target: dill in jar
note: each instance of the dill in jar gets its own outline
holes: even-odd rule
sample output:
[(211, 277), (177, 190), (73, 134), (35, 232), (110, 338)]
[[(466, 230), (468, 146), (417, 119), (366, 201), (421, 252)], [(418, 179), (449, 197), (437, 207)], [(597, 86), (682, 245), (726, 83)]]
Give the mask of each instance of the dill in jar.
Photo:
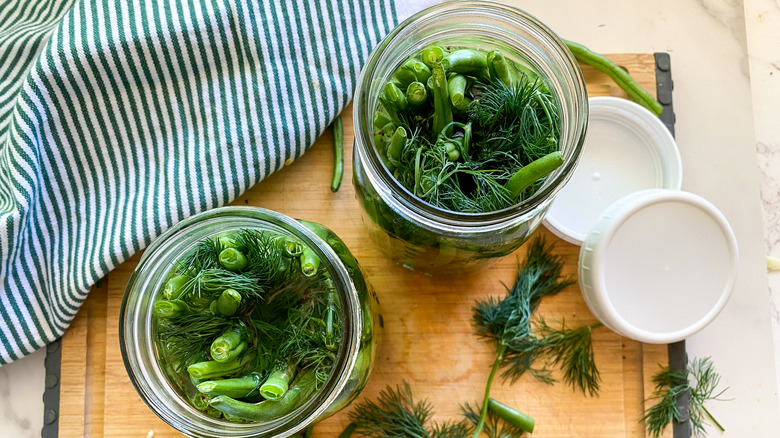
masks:
[(484, 213), (507, 208), (533, 195), (543, 183), (544, 178), (563, 163), (563, 157), (559, 150), (560, 120), (557, 103), (544, 80), (531, 70), (508, 59), (498, 50), (485, 51), (478, 49), (432, 46), (414, 54), (398, 67), (379, 95), (373, 122), (374, 143), (380, 156), (396, 180), (417, 197), (439, 208), (466, 213)]
[(189, 252), (177, 260), (153, 306), (154, 335), (157, 347), (157, 359), (174, 387), (195, 408), (213, 417), (238, 422), (268, 421), (286, 415), (307, 401), (331, 374), (342, 337), (342, 310), (333, 282), (326, 270), (320, 268), (320, 259), (307, 245), (291, 236), (265, 231), (242, 229), (202, 240)]

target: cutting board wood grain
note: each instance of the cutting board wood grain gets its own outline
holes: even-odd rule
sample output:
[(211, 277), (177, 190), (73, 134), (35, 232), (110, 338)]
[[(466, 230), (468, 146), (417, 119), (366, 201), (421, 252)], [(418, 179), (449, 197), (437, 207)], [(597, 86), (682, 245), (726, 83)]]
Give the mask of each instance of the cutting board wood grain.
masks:
[[(355, 254), (379, 297), (384, 323), (372, 377), (361, 396), (373, 399), (387, 386), (409, 382), (417, 399), (427, 398), (435, 408), (435, 421), (458, 417), (461, 403), (480, 401), (494, 355), (491, 345), (475, 337), (471, 323), (471, 308), (476, 299), (502, 295), (515, 279), (517, 263), (525, 254), (525, 246), (480, 273), (461, 278), (435, 278), (408, 271), (385, 259), (372, 245), (365, 232), (351, 183), (352, 131), (351, 105), (342, 113), (345, 131), (345, 176), (340, 190), (333, 194), (329, 189), (332, 165), (332, 136), (327, 129), (307, 153), (239, 197), (233, 204), (265, 207), (295, 217), (320, 222), (335, 231)], [(136, 255), (109, 273), (93, 290), (62, 340), (62, 366), (59, 429), (59, 437), (180, 437), (179, 433), (156, 417), (137, 395), (126, 373), (119, 350), (118, 315), (124, 288), (140, 257)], [(491, 396), (531, 415), (536, 421), (535, 437), (646, 437), (640, 420), (645, 400), (652, 391), (651, 377), (667, 359), (667, 346), (642, 344), (619, 336), (603, 327), (594, 331), (595, 360), (603, 378), (599, 397), (589, 397), (561, 382), (549, 386), (526, 375), (514, 384), (495, 381)], [(597, 323), (585, 304), (575, 284), (553, 297), (544, 300), (538, 312), (551, 322), (564, 319), (568, 326)], [(609, 57), (629, 72), (645, 90), (655, 91), (655, 64), (652, 54), (617, 54)], [(582, 66), (590, 95), (626, 96), (607, 76), (589, 67)], [(536, 232), (555, 244), (555, 252), (565, 260), (564, 275), (575, 278), (579, 247), (561, 241), (542, 227)], [(336, 437), (348, 423), (348, 409), (314, 426), (314, 437)]]

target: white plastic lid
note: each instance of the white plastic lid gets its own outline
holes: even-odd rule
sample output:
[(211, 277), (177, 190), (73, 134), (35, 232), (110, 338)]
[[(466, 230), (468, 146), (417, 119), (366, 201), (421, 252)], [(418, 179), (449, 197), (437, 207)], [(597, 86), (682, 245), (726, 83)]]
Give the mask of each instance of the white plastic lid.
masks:
[(680, 189), (682, 181), (682, 169), (680, 157), (674, 139), (660, 120), (648, 110), (629, 100), (613, 97), (594, 97), (589, 99), (589, 122), (582, 156), (570, 180), (555, 197), (544, 219), (544, 225), (559, 237), (571, 243), (580, 245), (602, 211), (622, 196), (641, 190), (655, 188)]
[(696, 195), (684, 191), (655, 189), (637, 192), (621, 198), (601, 214), (582, 244), (579, 261), (579, 281), (584, 298), (594, 315), (613, 331), (636, 340), (649, 343), (667, 343), (679, 341), (699, 331), (715, 318), (725, 305), (736, 279), (738, 256), (736, 238), (726, 219), (711, 203)]

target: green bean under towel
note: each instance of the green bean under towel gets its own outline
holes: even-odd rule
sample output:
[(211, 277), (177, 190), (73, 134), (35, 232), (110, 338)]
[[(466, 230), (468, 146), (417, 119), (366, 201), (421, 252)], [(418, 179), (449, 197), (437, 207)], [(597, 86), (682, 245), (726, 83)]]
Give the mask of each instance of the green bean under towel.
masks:
[(94, 283), (178, 221), (199, 212), (223, 205), (283, 166), (287, 159), (300, 156), (349, 102), (359, 72), (370, 51), (399, 20), (427, 5), (417, 2), (358, 0), (0, 0), (0, 364), (10, 363), (62, 336)]

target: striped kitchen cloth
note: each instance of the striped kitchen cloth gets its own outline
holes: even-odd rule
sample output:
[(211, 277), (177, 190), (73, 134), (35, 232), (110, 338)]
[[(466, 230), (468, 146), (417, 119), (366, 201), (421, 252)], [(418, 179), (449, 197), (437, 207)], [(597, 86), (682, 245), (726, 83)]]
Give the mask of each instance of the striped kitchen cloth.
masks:
[(0, 363), (6, 364), (39, 349), (63, 334), (94, 283), (176, 222), (196, 213), (224, 205), (281, 167), (286, 159), (301, 156), (349, 101), (359, 71), (370, 50), (400, 19), (427, 4), (379, 0), (0, 0)]

